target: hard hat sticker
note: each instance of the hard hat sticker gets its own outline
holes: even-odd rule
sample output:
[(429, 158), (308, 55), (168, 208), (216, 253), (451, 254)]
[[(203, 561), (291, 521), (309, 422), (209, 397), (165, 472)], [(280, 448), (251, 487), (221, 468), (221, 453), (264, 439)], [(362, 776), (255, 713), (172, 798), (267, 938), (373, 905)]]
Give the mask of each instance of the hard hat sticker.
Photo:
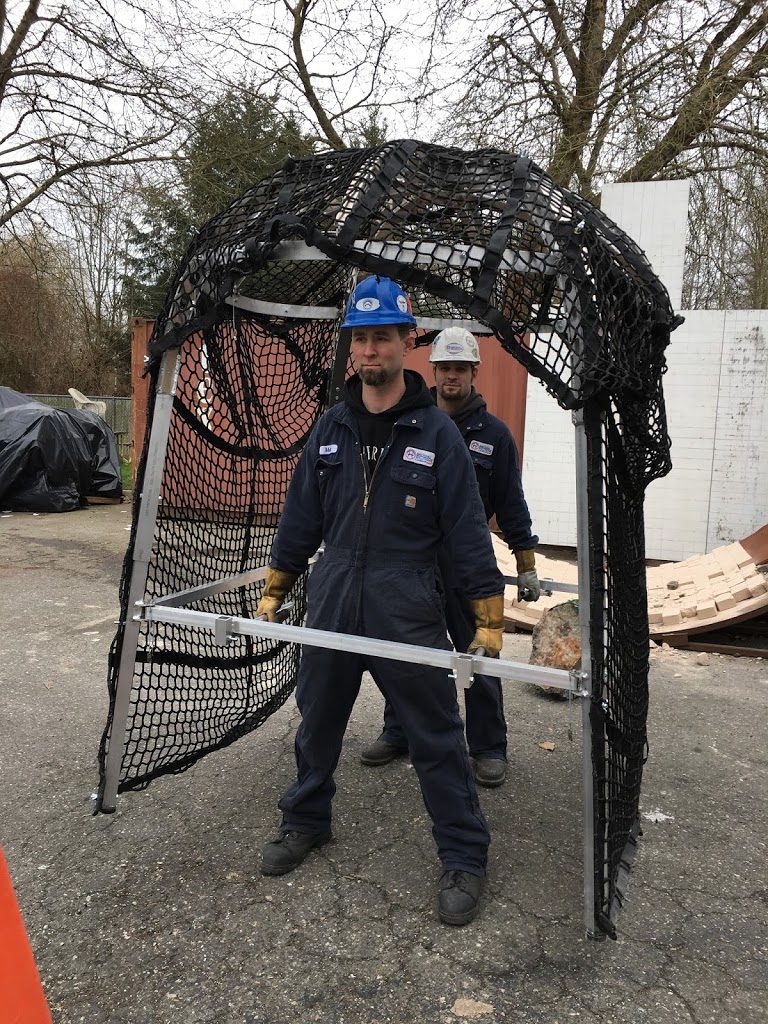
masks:
[(477, 341), (470, 331), (460, 327), (449, 327), (441, 331), (434, 339), (429, 359), (430, 363), (451, 362), (468, 362), (477, 364), (481, 363)]
[(435, 453), (427, 450), (423, 450), (408, 446), (405, 450), (403, 456), (403, 460), (425, 466), (430, 467), (434, 464), (435, 457)]
[(415, 319), (412, 314), (410, 301), (407, 296), (396, 282), (386, 277), (371, 276), (366, 278), (355, 287), (347, 302), (345, 317), (341, 324), (341, 328), (384, 326), (407, 324), (411, 327), (415, 327)]

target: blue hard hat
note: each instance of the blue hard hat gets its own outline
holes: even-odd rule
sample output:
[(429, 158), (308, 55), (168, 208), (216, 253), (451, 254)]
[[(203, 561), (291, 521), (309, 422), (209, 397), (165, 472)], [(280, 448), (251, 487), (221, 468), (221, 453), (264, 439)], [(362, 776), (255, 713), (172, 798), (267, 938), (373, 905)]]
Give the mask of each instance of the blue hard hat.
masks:
[(401, 287), (394, 281), (385, 277), (371, 276), (359, 283), (352, 293), (348, 301), (342, 328), (396, 324), (406, 324), (412, 327), (416, 327), (416, 321), (412, 314), (410, 300)]

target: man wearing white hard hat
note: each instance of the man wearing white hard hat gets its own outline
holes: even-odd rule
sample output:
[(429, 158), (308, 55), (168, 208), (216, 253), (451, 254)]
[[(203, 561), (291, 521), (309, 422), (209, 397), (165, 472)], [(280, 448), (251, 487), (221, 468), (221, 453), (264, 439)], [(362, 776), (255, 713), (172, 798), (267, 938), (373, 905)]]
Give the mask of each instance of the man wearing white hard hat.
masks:
[[(538, 539), (532, 532), (531, 519), (523, 491), (516, 446), (507, 425), (488, 412), (485, 401), (473, 386), (481, 360), (476, 338), (464, 328), (452, 327), (441, 331), (434, 340), (430, 357), (435, 374), (436, 387), (432, 390), (437, 406), (451, 417), (463, 436), (472, 458), (487, 520), (495, 515), (503, 537), (516, 556), (519, 599), (534, 601), (540, 596), (540, 587), (535, 567), (535, 549)], [(473, 686), (465, 692), (467, 740), (477, 782), (487, 787), (497, 787), (505, 781), (507, 768), (506, 726), (499, 678), (477, 675)], [(471, 608), (456, 587), (451, 564), (447, 558), (440, 558), (440, 569), (445, 590), (446, 617), (451, 638), (457, 650), (466, 651), (474, 633), (474, 621)], [(383, 765), (406, 753), (408, 745), (394, 709), (387, 702), (384, 714), (384, 728), (378, 740), (362, 752), (361, 762), (369, 766)]]

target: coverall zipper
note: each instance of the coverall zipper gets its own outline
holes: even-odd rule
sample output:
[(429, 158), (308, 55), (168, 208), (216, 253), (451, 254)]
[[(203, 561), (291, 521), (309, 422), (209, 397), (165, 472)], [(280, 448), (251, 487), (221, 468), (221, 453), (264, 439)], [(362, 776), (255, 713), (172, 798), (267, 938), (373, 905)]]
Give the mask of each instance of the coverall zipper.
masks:
[(369, 482), (367, 476), (364, 453), (361, 448), (360, 457), (363, 470), (364, 488), (363, 512), (366, 512), (373, 482), (380, 463), (381, 463), (390, 449), (394, 433), (394, 428), (388, 444), (375, 466)]
[(361, 446), (360, 454), (361, 464), (363, 473), (364, 491), (363, 512), (366, 514), (373, 483), (380, 465), (385, 459), (391, 449), (394, 437), (395, 429), (398, 425), (397, 420), (393, 425), (389, 440), (374, 468), (369, 482), (367, 475), (365, 457)]
[(367, 509), (373, 483), (380, 465), (385, 459), (391, 449), (394, 438), (395, 428), (399, 425), (396, 421), (393, 425), (388, 444), (377, 461), (369, 482), (367, 474), (365, 456), (361, 445), (360, 451), (361, 467), (363, 475), (364, 491), (364, 499), (362, 509), (361, 535), (358, 549), (363, 557), (360, 566), (360, 582), (358, 592), (356, 619), (357, 623), (361, 622), (363, 588), (365, 571), (366, 567), (364, 554), (366, 550), (368, 522), (367, 517)]

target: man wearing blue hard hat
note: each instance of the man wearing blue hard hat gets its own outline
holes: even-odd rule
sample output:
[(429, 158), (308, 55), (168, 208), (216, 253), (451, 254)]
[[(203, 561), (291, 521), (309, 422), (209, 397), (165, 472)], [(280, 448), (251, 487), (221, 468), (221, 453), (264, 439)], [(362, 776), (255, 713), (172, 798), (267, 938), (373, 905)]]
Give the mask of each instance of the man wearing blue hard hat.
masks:
[[(415, 323), (406, 294), (388, 278), (368, 277), (353, 290), (342, 326), (351, 330), (350, 352), (356, 374), (346, 382), (344, 400), (326, 412), (315, 425), (292, 478), (271, 555), (270, 567), (257, 613), (273, 619), (293, 584), (323, 540), (326, 551), (309, 577), (307, 626), (449, 650), (442, 597), (437, 584), (437, 555), (444, 548), (453, 563), (456, 581), (474, 610), (475, 634), (468, 649), (499, 653), (503, 635), (503, 579), (497, 567), (470, 455), (456, 426), (435, 405), (421, 376), (403, 368)], [(463, 926), (476, 916), (486, 866), (489, 835), (472, 776), (454, 682), (448, 671), (309, 646), (303, 650), (295, 696), (302, 718), (295, 740), (297, 779), (278, 802), (283, 815), (278, 837), (262, 850), (261, 871), (276, 876), (295, 869), (312, 850), (331, 839), (331, 804), (335, 789), (333, 776), (364, 669), (368, 669), (399, 717), (420, 784), (443, 870), (438, 888), (438, 910), (443, 923)]]

